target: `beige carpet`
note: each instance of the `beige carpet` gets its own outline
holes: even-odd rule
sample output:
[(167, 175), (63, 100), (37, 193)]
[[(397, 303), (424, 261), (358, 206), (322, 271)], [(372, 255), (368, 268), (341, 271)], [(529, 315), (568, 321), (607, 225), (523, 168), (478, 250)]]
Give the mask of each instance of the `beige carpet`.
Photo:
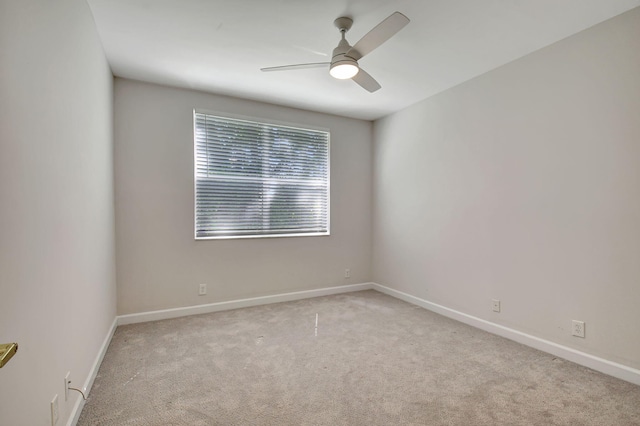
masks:
[(359, 292), (120, 327), (114, 335), (78, 425), (470, 425), (640, 425), (640, 391), (639, 387), (465, 325), (374, 291)]

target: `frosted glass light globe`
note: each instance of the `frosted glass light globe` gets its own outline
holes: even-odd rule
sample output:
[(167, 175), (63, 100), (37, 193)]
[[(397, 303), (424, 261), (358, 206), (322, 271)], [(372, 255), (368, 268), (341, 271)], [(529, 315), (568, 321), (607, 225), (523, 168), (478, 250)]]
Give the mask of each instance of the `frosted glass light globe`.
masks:
[(350, 62), (344, 62), (338, 63), (333, 65), (330, 69), (330, 73), (334, 78), (339, 79), (349, 79), (355, 76), (359, 71), (358, 66)]

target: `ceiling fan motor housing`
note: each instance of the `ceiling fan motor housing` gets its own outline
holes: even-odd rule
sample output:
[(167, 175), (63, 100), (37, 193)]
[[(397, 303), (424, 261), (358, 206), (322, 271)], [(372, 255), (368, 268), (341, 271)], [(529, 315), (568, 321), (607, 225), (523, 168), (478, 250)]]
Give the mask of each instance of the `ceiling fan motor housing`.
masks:
[(347, 55), (347, 53), (351, 48), (350, 44), (343, 38), (338, 45), (333, 51), (331, 65), (332, 67), (341, 63), (349, 63), (357, 66), (357, 61), (353, 58)]

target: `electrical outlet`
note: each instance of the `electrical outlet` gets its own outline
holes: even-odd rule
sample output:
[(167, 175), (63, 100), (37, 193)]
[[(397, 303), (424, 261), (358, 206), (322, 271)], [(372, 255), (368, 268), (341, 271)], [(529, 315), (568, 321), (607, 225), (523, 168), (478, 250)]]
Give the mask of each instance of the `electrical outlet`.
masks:
[(69, 394), (70, 378), (70, 372), (67, 372), (67, 373), (64, 378), (65, 399), (65, 401), (68, 401)]
[(347, 268), (344, 273), (344, 278), (350, 278), (351, 276), (351, 270)]
[(58, 395), (56, 394), (52, 400), (51, 403), (51, 422), (52, 426), (54, 426), (57, 424), (59, 416)]
[(204, 284), (199, 284), (199, 294), (200, 296), (208, 294), (207, 293), (207, 284), (206, 284), (202, 283)]
[(584, 321), (572, 320), (572, 335), (578, 337), (585, 338), (585, 325)]
[(501, 310), (501, 305), (500, 300), (494, 299), (492, 301), (492, 310), (499, 313)]

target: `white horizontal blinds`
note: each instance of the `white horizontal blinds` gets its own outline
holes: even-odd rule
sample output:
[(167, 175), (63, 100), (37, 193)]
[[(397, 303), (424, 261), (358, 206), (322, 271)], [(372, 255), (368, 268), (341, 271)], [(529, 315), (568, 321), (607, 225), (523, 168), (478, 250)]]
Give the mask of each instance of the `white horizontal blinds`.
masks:
[(196, 238), (239, 236), (252, 236), (290, 234), (315, 234), (328, 232), (328, 166), (329, 136), (327, 132), (282, 126), (196, 113), (195, 121), (196, 177)]

